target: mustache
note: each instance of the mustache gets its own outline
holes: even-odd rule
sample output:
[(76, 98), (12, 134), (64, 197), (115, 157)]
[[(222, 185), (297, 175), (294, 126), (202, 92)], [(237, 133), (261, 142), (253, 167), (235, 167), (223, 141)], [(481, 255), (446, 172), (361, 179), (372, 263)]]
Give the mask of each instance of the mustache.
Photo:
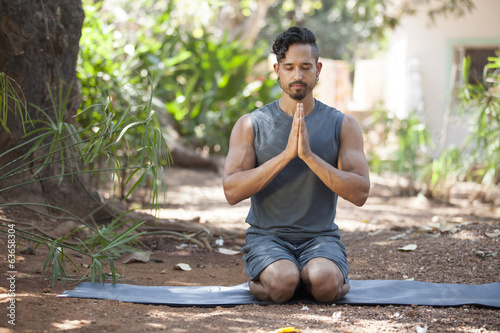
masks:
[(293, 85), (299, 84), (304, 86), (305, 87), (309, 86), (307, 85), (308, 84), (302, 81), (294, 81), (289, 84), (290, 89)]

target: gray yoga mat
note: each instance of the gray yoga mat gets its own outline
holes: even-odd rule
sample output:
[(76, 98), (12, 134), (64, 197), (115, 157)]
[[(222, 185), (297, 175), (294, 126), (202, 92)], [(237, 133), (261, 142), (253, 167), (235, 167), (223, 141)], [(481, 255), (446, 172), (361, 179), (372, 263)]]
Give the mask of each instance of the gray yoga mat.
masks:
[[(479, 285), (457, 284), (444, 284), (413, 281), (385, 280), (351, 280), (350, 292), (341, 300), (333, 303), (340, 304), (369, 305), (408, 305), (447, 306), (476, 305), (489, 307), (500, 308), (500, 282)], [(57, 297), (67, 297), (105, 299), (136, 303), (173, 306), (226, 307), (249, 304), (268, 305), (272, 303), (257, 300), (250, 292), (247, 283), (229, 287), (215, 286), (143, 286), (124, 284), (106, 284), (85, 282), (78, 285), (75, 289), (67, 291)], [(315, 303), (313, 299), (299, 292), (294, 297), (288, 304), (305, 303)]]

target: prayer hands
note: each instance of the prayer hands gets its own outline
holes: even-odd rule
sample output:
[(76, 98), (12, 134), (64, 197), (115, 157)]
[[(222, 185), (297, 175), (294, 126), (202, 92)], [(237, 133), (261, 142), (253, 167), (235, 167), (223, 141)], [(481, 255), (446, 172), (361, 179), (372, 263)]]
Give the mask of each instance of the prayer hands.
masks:
[(286, 150), (288, 150), (292, 159), (297, 156), (303, 160), (308, 157), (312, 154), (309, 143), (307, 128), (305, 122), (304, 108), (302, 103), (297, 103), (296, 110), (294, 114), (292, 128), (290, 133)]

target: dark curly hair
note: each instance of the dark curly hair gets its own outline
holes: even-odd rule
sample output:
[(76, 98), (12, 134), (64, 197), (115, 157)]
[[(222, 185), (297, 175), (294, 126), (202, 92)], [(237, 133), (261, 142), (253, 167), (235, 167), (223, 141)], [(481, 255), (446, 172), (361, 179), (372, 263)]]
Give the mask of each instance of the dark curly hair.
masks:
[(312, 51), (316, 61), (317, 62), (319, 58), (319, 49), (316, 43), (316, 38), (315, 34), (311, 31), (305, 28), (299, 27), (292, 27), (287, 30), (281, 34), (277, 36), (272, 47), (272, 50), (276, 57), (279, 64), (286, 56), (286, 53), (291, 45), (296, 44), (310, 44), (312, 47)]

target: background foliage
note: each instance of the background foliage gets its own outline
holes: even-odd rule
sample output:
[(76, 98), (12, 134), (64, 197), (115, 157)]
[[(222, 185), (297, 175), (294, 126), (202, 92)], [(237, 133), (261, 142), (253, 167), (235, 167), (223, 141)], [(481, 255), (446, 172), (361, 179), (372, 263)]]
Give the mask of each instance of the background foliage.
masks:
[[(84, 0), (86, 17), (81, 43), (81, 54), (78, 64), (78, 74), (81, 80), (83, 101), (82, 108), (109, 100), (118, 105), (130, 105), (138, 118), (145, 117), (138, 106), (147, 103), (147, 96), (152, 95), (151, 103), (158, 116), (167, 138), (174, 129), (185, 145), (206, 153), (224, 155), (227, 151), (230, 131), (238, 118), (276, 98), (280, 92), (277, 84), (269, 79), (266, 61), (274, 37), (290, 25), (306, 26), (316, 31), (322, 54), (326, 58), (354, 60), (361, 57), (369, 57), (383, 49), (387, 31), (395, 27), (400, 17), (412, 11), (427, 0), (414, 1), (399, 8), (381, 0), (350, 1), (326, 0), (280, 1), (258, 0), (234, 2), (197, 0), (190, 3), (179, 1), (105, 1), (103, 7), (94, 1)], [(394, 173), (408, 180), (409, 194), (426, 187), (429, 195), (446, 198), (453, 180), (464, 179), (467, 171), (474, 166), (477, 175), (483, 173), (482, 180), (494, 183), (498, 178), (498, 153), (494, 134), (499, 131), (494, 122), (495, 95), (491, 93), (494, 77), (489, 76), (488, 83), (469, 83), (463, 98), (469, 113), (478, 114), (475, 132), (478, 140), (470, 139), (471, 149), (453, 148), (434, 160), (429, 156), (432, 146), (426, 128), (415, 113), (407, 119), (398, 119), (382, 112), (377, 115), (386, 128), (381, 135), (385, 148), (370, 153), (369, 160), (373, 171)], [(430, 21), (438, 19), (440, 15), (461, 15), (474, 8), (472, 0), (451, 1), (437, 0), (429, 13)], [(244, 39), (244, 33), (235, 28), (245, 25), (246, 20), (260, 26), (260, 32), (253, 40)], [(92, 112), (81, 113), (78, 120), (85, 125), (100, 122), (99, 114)], [(267, 8), (263, 21), (253, 21), (258, 8)], [(124, 146), (120, 148), (123, 156), (132, 156), (136, 153)], [(135, 134), (129, 130), (129, 140), (134, 140)], [(143, 83), (150, 79), (151, 85)], [(418, 186), (419, 181), (427, 186)], [(470, 161), (465, 167), (464, 161)]]
[[(135, 105), (147, 102), (143, 99), (151, 92), (131, 87), (151, 77), (153, 93), (152, 105), (159, 113), (164, 126), (170, 125), (180, 133), (184, 142), (194, 148), (205, 148), (212, 152), (226, 153), (230, 131), (238, 118), (274, 99), (278, 91), (268, 77), (264, 43), (259, 43), (250, 48), (246, 47), (243, 41), (229, 40), (227, 34), (222, 35), (203, 30), (172, 29), (174, 8), (171, 2), (144, 1), (144, 5), (140, 10), (127, 13), (127, 18), (121, 23), (116, 23), (116, 17), (91, 1), (86, 1), (85, 8), (87, 18), (81, 40), (81, 56), (78, 63), (78, 73), (82, 85), (83, 107), (98, 103), (103, 99), (112, 99), (114, 103)], [(86, 124), (98, 121), (98, 115), (86, 113), (80, 116), (79, 121)], [(124, 3), (125, 8), (133, 8), (133, 1)], [(131, 22), (143, 22), (145, 25), (132, 25)]]

